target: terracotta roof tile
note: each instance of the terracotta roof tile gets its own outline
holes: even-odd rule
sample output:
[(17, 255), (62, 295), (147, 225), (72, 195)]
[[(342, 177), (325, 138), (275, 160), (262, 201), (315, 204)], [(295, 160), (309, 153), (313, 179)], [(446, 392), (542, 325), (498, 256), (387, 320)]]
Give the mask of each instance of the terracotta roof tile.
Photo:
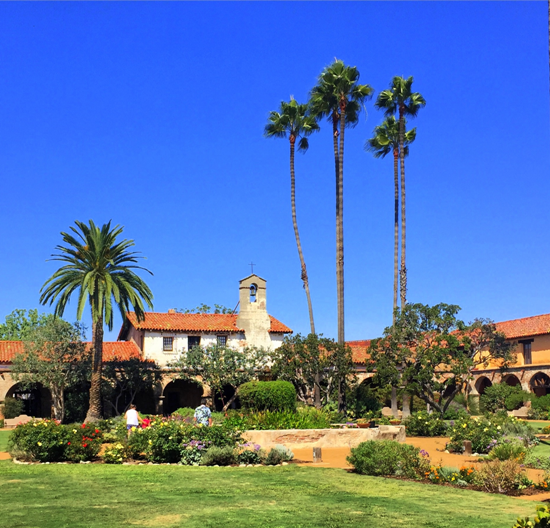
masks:
[[(164, 313), (146, 312), (144, 321), (138, 322), (134, 312), (127, 313), (128, 321), (138, 330), (186, 332), (201, 332), (205, 333), (224, 332), (235, 333), (245, 331), (237, 326), (236, 322), (238, 314), (198, 314)], [(277, 333), (292, 333), (291, 329), (270, 315), (271, 325), (270, 332)]]
[[(132, 341), (120, 341), (118, 342), (103, 342), (103, 361), (105, 362), (112, 361), (116, 359), (121, 360), (126, 360), (132, 358), (138, 358), (142, 356), (137, 345)], [(24, 351), (24, 343), (21, 341), (0, 341), (0, 363), (10, 363), (14, 355)], [(88, 347), (91, 347), (91, 343), (87, 343)]]
[(356, 341), (349, 341), (345, 343), (351, 348), (353, 361), (356, 364), (365, 364), (365, 362), (368, 357), (367, 350), (370, 344), (371, 340), (360, 340)]
[(500, 322), (496, 323), (497, 330), (504, 333), (508, 339), (515, 339), (524, 337), (540, 335), (550, 333), (550, 313), (541, 315)]

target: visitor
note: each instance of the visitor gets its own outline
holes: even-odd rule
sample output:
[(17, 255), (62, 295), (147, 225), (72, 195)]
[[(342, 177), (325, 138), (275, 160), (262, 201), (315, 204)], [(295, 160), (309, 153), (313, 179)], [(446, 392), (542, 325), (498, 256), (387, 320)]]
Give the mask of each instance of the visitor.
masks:
[(194, 417), (194, 421), (197, 425), (208, 426), (212, 426), (212, 421), (211, 412), (210, 408), (206, 405), (207, 401), (206, 398), (201, 398), (201, 405), (195, 409)]
[(125, 416), (127, 424), (127, 428), (128, 436), (129, 437), (133, 430), (138, 427), (142, 420), (139, 415), (134, 404), (131, 404), (128, 410), (126, 411)]

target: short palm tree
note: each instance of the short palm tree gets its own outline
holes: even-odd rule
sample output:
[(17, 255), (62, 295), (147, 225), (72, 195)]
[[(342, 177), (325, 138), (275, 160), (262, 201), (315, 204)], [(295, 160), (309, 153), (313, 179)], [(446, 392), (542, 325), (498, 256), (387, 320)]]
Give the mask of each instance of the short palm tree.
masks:
[[(399, 123), (394, 116), (388, 116), (381, 125), (375, 127), (372, 138), (368, 139), (365, 144), (365, 150), (372, 152), (375, 158), (384, 158), (391, 152), (394, 158), (394, 279), (393, 302), (393, 320), (395, 323), (395, 311), (397, 307), (398, 301), (399, 275), (398, 271), (399, 257), (399, 185), (398, 162), (400, 149), (399, 140)], [(416, 139), (416, 128), (404, 133), (404, 153), (405, 157), (409, 154), (409, 145)]]
[(292, 96), (290, 102), (281, 102), (279, 113), (275, 111), (270, 112), (269, 121), (264, 130), (264, 135), (269, 138), (273, 137), (284, 138), (289, 137), (290, 147), (291, 204), (292, 220), (301, 267), (301, 276), (306, 294), (308, 305), (311, 333), (315, 335), (315, 327), (306, 266), (302, 250), (297, 221), (295, 199), (295, 143), (298, 138), (298, 150), (305, 153), (309, 147), (308, 136), (320, 129), (316, 120), (307, 113), (307, 104), (298, 104)]
[(318, 119), (327, 118), (332, 125), (336, 180), (336, 254), (338, 321), (338, 343), (343, 345), (345, 341), (344, 324), (344, 247), (343, 224), (343, 173), (344, 151), (344, 132), (346, 127), (352, 127), (357, 124), (359, 115), (364, 102), (372, 96), (373, 91), (372, 87), (366, 84), (358, 84), (360, 74), (356, 67), (347, 66), (340, 60), (336, 60), (321, 72), (318, 79), (318, 84), (311, 90), (309, 103), (311, 115)]
[(118, 307), (124, 321), (131, 305), (139, 321), (145, 318), (142, 298), (152, 310), (152, 294), (148, 286), (133, 270), (140, 269), (152, 274), (149, 270), (137, 265), (139, 257), (136, 252), (127, 251), (135, 243), (131, 240), (116, 241), (124, 229), (120, 226), (111, 227), (111, 221), (103, 225), (101, 229), (90, 220), (89, 225), (76, 221), (76, 227), (70, 226), (72, 233), (61, 232), (65, 246), (61, 245), (55, 246), (59, 253), (52, 255), (52, 259), (66, 263), (46, 281), (41, 290), (40, 303), (52, 305), (56, 301), (54, 315), (61, 317), (73, 292), (78, 291), (77, 317), (80, 321), (87, 299), (90, 305), (92, 317), (92, 372), (89, 408), (85, 422), (101, 420), (102, 414), (101, 382), (102, 372), (103, 326), (105, 321), (110, 331), (113, 327), (113, 302)]
[(378, 97), (375, 106), (385, 111), (386, 116), (394, 115), (398, 113), (399, 117), (399, 136), (401, 179), (401, 256), (400, 279), (400, 286), (401, 308), (406, 305), (407, 285), (406, 252), (406, 216), (405, 165), (404, 161), (405, 153), (404, 147), (405, 117), (416, 117), (419, 109), (425, 106), (426, 102), (420, 93), (416, 92), (412, 92), (413, 77), (405, 78), (397, 76), (393, 78), (389, 89), (381, 92)]

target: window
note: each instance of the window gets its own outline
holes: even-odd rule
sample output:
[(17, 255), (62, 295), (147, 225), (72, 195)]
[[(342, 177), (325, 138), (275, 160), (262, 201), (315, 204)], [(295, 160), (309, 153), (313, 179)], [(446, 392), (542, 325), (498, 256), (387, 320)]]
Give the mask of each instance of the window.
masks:
[(174, 351), (173, 350), (173, 337), (163, 337), (163, 351), (168, 352)]
[(188, 336), (188, 344), (187, 349), (190, 350), (195, 347), (201, 346), (200, 345), (200, 336)]
[(227, 336), (225, 335), (221, 335), (217, 336), (217, 345), (220, 346), (226, 346), (227, 342)]
[(524, 341), (519, 341), (523, 344), (523, 348), (524, 364), (528, 365), (532, 364), (532, 347), (531, 349), (532, 340), (526, 340)]

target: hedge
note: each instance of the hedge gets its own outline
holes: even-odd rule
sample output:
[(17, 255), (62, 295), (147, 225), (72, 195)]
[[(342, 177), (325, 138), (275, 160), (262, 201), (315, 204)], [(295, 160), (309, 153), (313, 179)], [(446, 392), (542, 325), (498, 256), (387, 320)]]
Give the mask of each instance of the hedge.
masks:
[(263, 410), (276, 411), (295, 410), (296, 402), (296, 392), (292, 383), (285, 381), (252, 381), (243, 384), (239, 388), (239, 397), (242, 407), (246, 409), (258, 411)]

